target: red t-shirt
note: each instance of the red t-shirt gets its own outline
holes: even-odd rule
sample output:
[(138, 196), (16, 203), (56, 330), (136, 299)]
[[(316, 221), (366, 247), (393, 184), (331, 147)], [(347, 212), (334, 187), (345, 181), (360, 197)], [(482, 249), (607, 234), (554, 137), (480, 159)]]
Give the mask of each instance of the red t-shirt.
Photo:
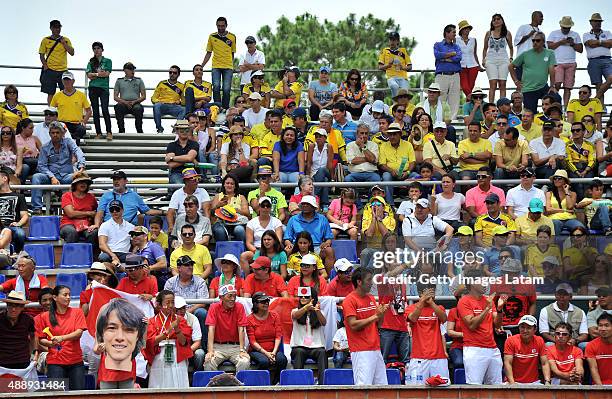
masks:
[(282, 328), (279, 315), (275, 312), (269, 312), (269, 316), (265, 320), (261, 320), (255, 317), (255, 315), (251, 313), (247, 318), (247, 327), (246, 329), (249, 341), (251, 345), (250, 350), (253, 351), (252, 343), (256, 342), (264, 349), (270, 353), (274, 348), (275, 340), (282, 338)]
[(211, 326), (215, 326), (215, 332), (214, 339), (216, 343), (239, 342), (238, 327), (247, 327), (247, 319), (245, 310), (242, 304), (236, 302), (234, 307), (230, 309), (225, 309), (220, 301), (211, 305), (206, 320), (206, 325)]
[[(298, 204), (300, 203), (303, 196), (302, 192), (291, 196), (289, 202), (290, 203), (292, 202)], [(315, 196), (317, 204), (319, 204), (319, 196)]]
[(514, 380), (518, 383), (531, 383), (539, 381), (539, 374), (538, 369), (540, 361), (540, 356), (546, 355), (546, 347), (543, 339), (539, 336), (534, 336), (532, 340), (529, 344), (525, 344), (519, 335), (513, 335), (506, 340), (504, 350), (504, 355), (513, 355), (512, 366)]
[(380, 325), (381, 328), (395, 331), (408, 332), (407, 314), (406, 311), (408, 304), (406, 297), (406, 285), (392, 284), (380, 284), (378, 288), (379, 304), (389, 304), (389, 308), (387, 312), (385, 312), (382, 322)]
[(79, 299), (80, 301), (80, 306), (82, 306), (84, 304), (89, 304), (90, 301), (93, 293), (93, 290), (90, 288), (81, 292), (80, 295)]
[(327, 296), (344, 297), (348, 296), (355, 289), (350, 280), (345, 283), (341, 282), (336, 275), (330, 282), (327, 286), (327, 288), (324, 294)]
[[(412, 332), (412, 347), (411, 358), (422, 359), (447, 359), (442, 343), (442, 336), (440, 326), (441, 322), (435, 313), (432, 307), (428, 306), (423, 308), (417, 322), (413, 322), (409, 320)], [(406, 317), (416, 309), (417, 305), (412, 303), (406, 310)], [(436, 305), (443, 311), (446, 311), (442, 305)]]
[[(36, 273), (39, 279), (40, 283), (40, 288), (29, 288), (30, 280), (26, 281), (24, 279), (25, 293), (26, 298), (32, 302), (38, 302), (40, 290), (43, 288), (48, 287), (48, 282), (46, 278), (43, 274)], [(2, 283), (3, 290), (6, 295), (11, 291), (16, 289), (16, 278), (12, 278)], [(31, 315), (33, 317), (43, 312), (40, 307), (36, 307), (32, 308), (30, 307), (24, 309), (24, 313)]]
[[(380, 350), (380, 340), (376, 322), (372, 322), (363, 329), (359, 331), (354, 331), (349, 327), (348, 322), (345, 322), (348, 342), (350, 352), (371, 351)], [(377, 305), (376, 300), (372, 295), (368, 294), (362, 297), (354, 291), (346, 297), (342, 303), (344, 318), (348, 320), (348, 317), (353, 316), (358, 320), (366, 319), (376, 314), (376, 309)]]
[[(212, 289), (216, 292), (214, 297), (218, 297), (219, 295), (220, 280), (220, 276), (214, 278), (211, 282), (209, 288), (209, 293)], [(244, 280), (240, 277), (236, 276), (234, 280), (234, 285), (237, 292), (239, 296), (240, 292), (240, 291), (243, 287)]]
[(158, 291), (158, 286), (156, 278), (153, 276), (146, 276), (136, 284), (127, 277), (122, 278), (117, 287), (117, 290), (132, 294), (149, 294), (155, 296)]
[[(87, 326), (83, 312), (80, 308), (68, 308), (65, 314), (56, 313), (58, 325), (52, 327), (49, 317), (49, 312), (42, 313), (37, 321), (36, 330), (36, 334), (39, 339), (44, 338), (49, 340), (49, 336), (42, 331), (48, 326), (53, 336), (60, 336), (72, 333), (78, 329), (85, 331), (87, 330)], [(59, 351), (57, 346), (52, 346), (48, 348), (47, 364), (67, 365), (71, 365), (83, 362), (83, 356), (80, 344), (80, 339), (75, 339), (61, 342), (59, 346), (61, 348)]]
[(100, 363), (98, 371), (98, 381), (111, 382), (116, 382), (136, 379), (136, 361), (132, 359), (132, 367), (131, 371), (115, 370), (105, 368), (105, 362), (106, 354), (102, 353)]
[(247, 276), (245, 280), (244, 287), (244, 293), (248, 293), (252, 296), (255, 292), (263, 292), (267, 295), (273, 297), (280, 297), (282, 293), (287, 291), (287, 287), (282, 277), (275, 273), (271, 272), (269, 280), (263, 281), (255, 279), (255, 275), (252, 273)]
[(583, 358), (583, 354), (580, 348), (576, 346), (570, 345), (566, 346), (565, 350), (561, 351), (555, 345), (547, 347), (547, 356), (549, 360), (554, 360), (556, 364), (559, 371), (566, 372), (570, 372), (574, 369), (575, 365), (575, 360)]
[[(474, 331), (470, 330), (466, 325), (463, 331), (464, 337), (464, 346), (488, 348), (495, 348), (496, 345), (493, 334), (493, 318), (494, 312), (492, 308), (488, 314)], [(479, 299), (477, 299), (470, 295), (465, 295), (459, 300), (457, 307), (459, 315), (463, 320), (467, 315), (475, 316), (479, 316), (487, 306), (487, 298), (483, 296)]]
[[(67, 192), (62, 195), (61, 200), (61, 206), (63, 210), (67, 205), (72, 205), (75, 211), (94, 211), (98, 209), (97, 201), (94, 195), (90, 193), (86, 193), (86, 194), (83, 198), (79, 198), (71, 192)], [(63, 213), (60, 222), (60, 227), (63, 227), (65, 225), (75, 225), (76, 222), (83, 220), (84, 219), (72, 219), (67, 217), (65, 213)], [(92, 217), (90, 221), (94, 221)]]
[[(288, 292), (290, 296), (297, 296), (298, 289), (301, 285), (300, 280), (300, 276), (294, 276), (289, 280), (287, 288)], [(318, 296), (323, 296), (327, 289), (327, 282), (323, 277), (319, 276), (319, 285)], [(315, 287), (315, 282), (311, 280), (311, 283), (304, 285), (311, 287)]]
[(585, 352), (585, 358), (592, 358), (596, 359), (598, 370), (603, 385), (612, 385), (612, 344), (607, 344), (599, 337), (587, 344)]
[[(456, 307), (450, 310), (447, 316), (447, 322), (455, 322), (454, 331), (459, 332), (463, 332), (464, 328), (462, 319), (459, 317), (458, 312)], [(457, 348), (462, 349), (464, 344), (463, 342), (463, 338), (454, 338), (453, 336), (450, 348), (451, 349)]]

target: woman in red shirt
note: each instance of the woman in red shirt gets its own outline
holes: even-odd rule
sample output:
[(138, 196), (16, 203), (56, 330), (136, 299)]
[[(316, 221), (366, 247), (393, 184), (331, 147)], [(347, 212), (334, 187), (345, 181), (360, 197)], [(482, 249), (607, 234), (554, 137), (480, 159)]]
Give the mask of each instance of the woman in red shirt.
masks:
[(83, 332), (88, 329), (82, 310), (78, 308), (70, 308), (70, 287), (58, 285), (52, 291), (53, 299), (49, 311), (41, 313), (36, 332), (40, 344), (48, 348), (47, 360), (47, 375), (49, 379), (55, 379), (68, 378), (70, 390), (80, 390), (84, 388), (84, 378), (83, 355), (80, 345), (80, 339)]
[[(270, 298), (264, 292), (258, 292), (253, 295), (252, 300), (253, 305), (252, 312), (247, 318), (247, 333), (250, 345), (249, 352), (251, 361), (255, 362), (255, 369), (271, 371), (271, 384), (274, 385), (279, 382), (280, 371), (286, 369), (288, 361), (281, 346), (282, 331), (281, 320), (277, 313), (269, 311)], [(273, 365), (275, 370), (269, 370)]]
[(309, 253), (303, 256), (300, 265), (300, 274), (291, 278), (288, 283), (288, 289), (289, 295), (294, 297), (297, 296), (298, 288), (308, 286), (315, 289), (318, 292), (326, 292), (327, 288), (327, 283), (325, 279), (321, 277), (317, 268), (317, 260), (315, 256)]
[(229, 285), (234, 285), (238, 296), (243, 296), (243, 280), (239, 275), (240, 266), (237, 258), (232, 254), (227, 254), (222, 258), (216, 259), (215, 264), (216, 268), (221, 271), (221, 274), (213, 279), (210, 284), (209, 291), (209, 297), (214, 298), (218, 297), (220, 286)]
[(63, 194), (61, 198), (61, 206), (63, 211), (60, 223), (60, 234), (64, 241), (70, 243), (84, 241), (92, 244), (96, 249), (97, 243), (97, 229), (92, 228), (97, 209), (97, 201), (94, 195), (88, 192), (93, 180), (86, 173), (78, 171), (74, 173), (70, 191)]

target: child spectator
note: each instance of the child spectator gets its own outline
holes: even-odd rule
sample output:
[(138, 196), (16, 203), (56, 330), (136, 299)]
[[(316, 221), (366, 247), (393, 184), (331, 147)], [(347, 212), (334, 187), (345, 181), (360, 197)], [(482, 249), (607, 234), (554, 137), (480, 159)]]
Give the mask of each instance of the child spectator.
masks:
[(356, 196), (355, 191), (349, 188), (342, 190), (340, 198), (332, 200), (327, 213), (327, 219), (329, 220), (331, 229), (335, 239), (341, 234), (347, 234), (351, 240), (357, 240), (358, 236), (357, 221), (357, 208), (355, 204)]
[(297, 236), (291, 253), (287, 262), (287, 271), (289, 276), (297, 275), (300, 273), (301, 269), (302, 258), (308, 254), (313, 255), (317, 260), (317, 269), (323, 278), (327, 278), (327, 274), (321, 258), (314, 251), (314, 245), (310, 233), (306, 231), (302, 231)]
[(158, 243), (166, 252), (168, 249), (168, 237), (167, 233), (163, 231), (163, 219), (159, 216), (152, 216), (149, 222), (149, 232), (148, 237), (149, 241)]
[(344, 325), (343, 320), (339, 320), (337, 324), (338, 328), (333, 338), (333, 346), (334, 350), (333, 361), (335, 368), (343, 368), (344, 364), (350, 356), (350, 353), (348, 345), (348, 341), (346, 333), (346, 329)]
[(410, 216), (414, 211), (416, 205), (416, 201), (422, 196), (423, 191), (423, 187), (421, 183), (417, 182), (412, 182), (408, 187), (408, 200), (402, 201), (397, 211), (397, 213), (400, 223), (402, 223), (405, 217)]

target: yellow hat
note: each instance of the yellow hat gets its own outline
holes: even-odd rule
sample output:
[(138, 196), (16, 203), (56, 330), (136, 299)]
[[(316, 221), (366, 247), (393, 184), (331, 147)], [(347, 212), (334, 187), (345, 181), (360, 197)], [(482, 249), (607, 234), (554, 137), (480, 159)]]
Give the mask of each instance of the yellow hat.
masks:
[(492, 234), (493, 236), (498, 235), (504, 235), (509, 233), (510, 232), (507, 228), (506, 226), (498, 225), (500, 226), (496, 226), (492, 231)]
[(456, 233), (456, 235), (469, 236), (473, 236), (474, 234), (473, 229), (468, 226), (462, 226), (460, 227), (459, 227)]
[(590, 19), (590, 21), (603, 21), (603, 19), (600, 14), (601, 13), (593, 13)]
[(469, 24), (467, 20), (463, 20), (458, 23), (458, 27), (457, 31), (460, 32), (462, 31), (460, 30), (467, 28), (472, 28), (473, 30), (473, 27)]

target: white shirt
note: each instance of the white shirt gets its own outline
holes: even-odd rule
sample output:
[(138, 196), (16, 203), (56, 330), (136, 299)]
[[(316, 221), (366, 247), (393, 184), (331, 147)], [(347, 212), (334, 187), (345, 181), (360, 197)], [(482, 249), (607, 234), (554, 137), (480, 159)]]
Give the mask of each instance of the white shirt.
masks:
[(522, 216), (528, 212), (528, 206), (531, 199), (535, 198), (539, 198), (544, 205), (546, 203), (545, 196), (544, 192), (540, 189), (532, 186), (530, 190), (527, 190), (520, 185), (519, 185), (509, 190), (506, 197), (506, 206), (512, 206), (514, 209), (514, 214), (517, 216)]
[(201, 340), (202, 338), (202, 333), (201, 328), (199, 322), (197, 318), (194, 314), (187, 312), (186, 312), (184, 317), (187, 323), (192, 329), (192, 344), (194, 341)]
[(461, 220), (461, 208), (465, 201), (465, 196), (460, 193), (454, 193), (453, 198), (449, 199), (444, 198), (441, 193), (436, 195), (437, 215), (440, 219), (445, 220), (454, 220), (458, 221)]
[(270, 220), (267, 226), (263, 226), (260, 224), (259, 217), (256, 217), (252, 219), (247, 223), (246, 227), (251, 229), (253, 232), (253, 244), (258, 250), (261, 246), (261, 238), (265, 231), (270, 230), (275, 231), (278, 227), (282, 226), (282, 222), (277, 218), (273, 216), (270, 216)]
[(374, 154), (375, 158), (374, 163), (366, 162), (361, 163), (357, 165), (352, 165), (352, 160), (357, 157), (364, 157), (363, 153), (355, 141), (353, 141), (347, 145), (346, 150), (346, 154), (349, 165), (349, 170), (351, 173), (358, 172), (375, 172), (378, 170), (377, 163), (379, 153), (379, 149), (377, 144), (371, 141), (367, 141), (365, 147), (369, 151)]
[(427, 248), (431, 248), (435, 247), (436, 243), (435, 235), (436, 231), (444, 232), (448, 224), (437, 216), (428, 215), (422, 224), (419, 222), (413, 214), (405, 218), (402, 225), (402, 236), (411, 238), (417, 245)]
[[(252, 55), (247, 49), (244, 54), (240, 56), (239, 61), (239, 66), (244, 65), (245, 62), (252, 64), (265, 64), (265, 56), (263, 52), (256, 49)], [(251, 74), (255, 71), (251, 70), (247, 70), (247, 71), (240, 73), (241, 79), (240, 85), (245, 85), (251, 83)]]
[(460, 47), (462, 53), (461, 66), (463, 68), (470, 68), (478, 66), (478, 64), (474, 56), (474, 50), (476, 43), (476, 38), (469, 37), (466, 45), (462, 38), (458, 36), (456, 40), (457, 45)]
[[(39, 138), (43, 147), (46, 144), (51, 141), (49, 133), (49, 126), (44, 123), (45, 122), (40, 122), (34, 126), (33, 135)], [(70, 132), (66, 129), (64, 136), (66, 138), (72, 139)]]
[[(571, 45), (565, 44), (566, 45), (561, 45), (554, 50), (556, 60), (558, 64), (570, 64), (576, 62), (576, 51)], [(578, 33), (571, 31), (567, 34), (563, 34), (561, 30), (556, 30), (551, 32), (547, 40), (551, 42), (557, 42), (568, 37), (573, 38), (575, 44), (581, 44), (582, 42)]]
[[(379, 127), (378, 120), (374, 118), (371, 112), (372, 104), (367, 104), (364, 108), (361, 117), (358, 121), (366, 124), (370, 127), (370, 133), (373, 134), (379, 132), (380, 128)], [(384, 114), (388, 115), (390, 114), (390, 110), (388, 105), (384, 103)]]
[[(491, 143), (493, 149), (495, 149), (495, 146), (498, 141), (502, 139), (501, 138), (498, 131), (495, 131), (488, 139)], [(519, 140), (525, 140), (525, 137), (521, 134), (519, 134)]]
[(553, 137), (552, 144), (547, 148), (543, 141), (543, 137), (539, 137), (530, 141), (529, 144), (532, 153), (537, 153), (538, 157), (545, 158), (553, 155), (566, 156), (566, 147), (564, 142), (561, 138)]
[(404, 200), (406, 201), (402, 201), (399, 207), (396, 212), (397, 215), (402, 215), (406, 217), (407, 217), (413, 214), (416, 204), (411, 200)]
[[(240, 162), (240, 158), (239, 154), (235, 151), (233, 156), (231, 159), (229, 156), (229, 146), (230, 144), (231, 143), (227, 142), (222, 144), (220, 152), (221, 155), (225, 155), (228, 156), (227, 162), (228, 164), (233, 160)], [(247, 144), (243, 142), (241, 145), (243, 151), (243, 155), (248, 159), (250, 156), (250, 146)]]
[(333, 342), (337, 342), (339, 345), (340, 349), (344, 349), (348, 348), (348, 342), (347, 338), (346, 329), (347, 328), (343, 327), (337, 330), (333, 338)]
[[(169, 204), (169, 208), (176, 210), (176, 216), (185, 213), (185, 209), (183, 203), (188, 194), (181, 188), (173, 193)], [(206, 190), (198, 187), (193, 194), (198, 200), (200, 210), (204, 203), (210, 201), (209, 195)]]
[[(550, 328), (548, 320), (547, 306), (541, 310), (539, 318), (539, 333), (550, 333)], [(561, 312), (562, 319), (567, 322), (569, 316), (569, 312), (575, 311), (575, 307), (570, 303), (567, 311), (563, 311), (558, 307), (557, 302), (551, 304), (555, 312)], [(582, 321), (581, 321), (578, 333), (580, 334), (584, 334), (588, 333), (587, 319), (584, 313), (581, 309), (577, 308), (578, 312), (582, 311), (583, 315)]]
[(241, 115), (245, 118), (246, 126), (248, 127), (252, 127), (257, 124), (264, 123), (265, 119), (265, 115), (268, 109), (261, 106), (259, 113), (256, 113), (250, 108), (244, 111)]
[(128, 253), (131, 246), (131, 240), (129, 233), (134, 227), (134, 225), (124, 220), (123, 219), (122, 224), (117, 224), (112, 218), (101, 224), (98, 235), (101, 236), (106, 236), (108, 239), (107, 244), (112, 252)]
[[(586, 46), (584, 46), (586, 50), (586, 54), (588, 59), (605, 56), (610, 57), (611, 55), (611, 49), (600, 46), (593, 48)], [(583, 34), (583, 42), (590, 40), (608, 40), (612, 38), (612, 33), (609, 31), (601, 30), (598, 39), (592, 31)]]
[(514, 58), (516, 59), (519, 55), (525, 51), (534, 48), (531, 40), (533, 37), (533, 35), (525, 40), (522, 44), (518, 44), (521, 39), (532, 31), (540, 32), (540, 29), (529, 24), (527, 24), (519, 27), (514, 37), (514, 45), (516, 46), (516, 50)]

